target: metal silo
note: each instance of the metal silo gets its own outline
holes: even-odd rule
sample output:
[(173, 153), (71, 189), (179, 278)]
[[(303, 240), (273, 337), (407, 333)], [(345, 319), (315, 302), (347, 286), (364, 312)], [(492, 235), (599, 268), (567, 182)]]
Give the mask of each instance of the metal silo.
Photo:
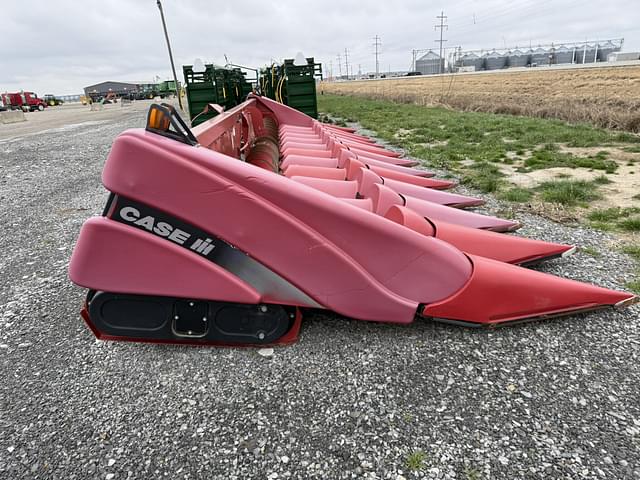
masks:
[(582, 45), (577, 45), (576, 52), (576, 63), (582, 64), (583, 63), (594, 63), (597, 59), (597, 45), (580, 44)]
[(490, 52), (485, 55), (485, 66), (486, 70), (495, 70), (504, 68), (506, 65), (507, 59), (504, 55), (500, 54), (494, 50), (494, 51)]
[(437, 74), (442, 72), (443, 70), (441, 67), (443, 62), (440, 56), (436, 53), (431, 50), (418, 59), (416, 61), (416, 70), (423, 74)]
[(553, 63), (558, 64), (568, 64), (573, 63), (574, 59), (574, 53), (573, 48), (569, 48), (563, 45), (555, 49), (553, 53), (554, 57), (553, 58)]
[(538, 47), (532, 52), (530, 61), (531, 65), (535, 64), (538, 66), (550, 65), (549, 58), (550, 52), (542, 47)]
[(462, 65), (464, 67), (468, 67), (472, 66), (477, 71), (484, 70), (484, 59), (473, 53), (468, 53), (463, 55), (461, 59)]
[(606, 62), (610, 54), (616, 52), (620, 50), (620, 48), (610, 41), (604, 43), (599, 45), (597, 55), (598, 61), (602, 61)]
[(508, 57), (508, 65), (511, 67), (526, 67), (530, 63), (529, 59), (529, 55), (520, 50), (516, 49), (507, 53)]

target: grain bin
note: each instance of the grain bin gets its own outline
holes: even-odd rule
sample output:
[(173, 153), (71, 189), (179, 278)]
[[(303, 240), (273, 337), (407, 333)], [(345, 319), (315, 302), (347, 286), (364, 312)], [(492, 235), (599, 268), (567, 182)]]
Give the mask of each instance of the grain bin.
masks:
[(443, 61), (439, 55), (431, 50), (430, 50), (424, 55), (416, 60), (415, 70), (420, 72), (422, 74), (436, 74), (440, 73), (444, 71), (443, 66)]
[(501, 54), (494, 50), (494, 51), (490, 52), (485, 55), (485, 66), (486, 70), (495, 70), (505, 68), (507, 64), (507, 58), (505, 55)]
[(568, 64), (573, 63), (574, 59), (574, 53), (573, 48), (569, 48), (563, 45), (553, 50), (553, 63), (558, 64)]
[(614, 45), (614, 42), (608, 41), (602, 44), (599, 44), (597, 53), (597, 57), (598, 61), (602, 61), (606, 62), (609, 55), (615, 52), (620, 51), (621, 47)]
[(576, 63), (593, 63), (596, 61), (597, 51), (597, 47), (594, 45), (583, 44), (577, 46), (576, 53)]
[(525, 53), (520, 50), (516, 49), (511, 51), (506, 55), (508, 55), (507, 59), (509, 67), (526, 67), (530, 62), (530, 56), (526, 53)]
[(462, 65), (460, 66), (467, 67), (474, 67), (475, 71), (484, 70), (484, 59), (473, 53), (465, 53), (461, 58)]
[(530, 61), (531, 65), (535, 65), (539, 66), (550, 65), (550, 60), (549, 56), (551, 51), (545, 49), (541, 47), (539, 47), (532, 51)]

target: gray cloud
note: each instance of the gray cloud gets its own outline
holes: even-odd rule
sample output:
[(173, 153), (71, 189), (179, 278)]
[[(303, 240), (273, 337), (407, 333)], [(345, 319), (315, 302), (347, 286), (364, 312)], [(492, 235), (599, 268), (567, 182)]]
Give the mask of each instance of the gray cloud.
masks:
[[(374, 70), (373, 37), (378, 34), (382, 40), (381, 69), (408, 69), (411, 61), (411, 50), (415, 48), (438, 48), (435, 40), (438, 34), (433, 27), (441, 5), (414, 0), (356, 2), (352, 0), (299, 0), (224, 2), (201, 0), (163, 0), (164, 7), (177, 65), (191, 63), (197, 57), (223, 65), (225, 53), (234, 63), (259, 66), (302, 52), (323, 62), (326, 70), (331, 62), (337, 74), (337, 54), (341, 55), (344, 70), (344, 49), (348, 48), (350, 61), (356, 72), (359, 64), (364, 72)], [(106, 80), (150, 80), (157, 75), (164, 79), (171, 76), (156, 0), (87, 0), (80, 2), (69, 0), (24, 0), (2, 5), (2, 16), (11, 22), (3, 22), (0, 49), (0, 91), (24, 89), (57, 94), (79, 93), (84, 86)], [(595, 1), (585, 0), (452, 0), (446, 4), (449, 28), (445, 35), (447, 48), (473, 49), (555, 42), (625, 37), (625, 50), (640, 50), (640, 9), (631, 8), (626, 0)]]

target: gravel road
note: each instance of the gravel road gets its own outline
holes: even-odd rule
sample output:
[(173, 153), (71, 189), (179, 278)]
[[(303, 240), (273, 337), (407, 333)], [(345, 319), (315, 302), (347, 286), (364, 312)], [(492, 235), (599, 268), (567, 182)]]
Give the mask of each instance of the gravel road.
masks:
[[(461, 479), (640, 478), (640, 311), (637, 307), (621, 312), (605, 312), (490, 331), (458, 328), (421, 321), (406, 327), (351, 321), (331, 315), (313, 314), (304, 319), (300, 342), (263, 357), (254, 349), (214, 349), (97, 342), (78, 316), (85, 292), (68, 281), (66, 271), (72, 248), (83, 220), (101, 212), (106, 196), (100, 182), (100, 172), (114, 137), (125, 128), (143, 126), (145, 112), (133, 108), (116, 118), (0, 141), (0, 375), (0, 479), (8, 479), (350, 479), (456, 478)], [(610, 248), (611, 238), (603, 233), (558, 225), (529, 215), (520, 215), (525, 235), (589, 246), (599, 251), (599, 257), (584, 253), (545, 264), (545, 271), (618, 289), (632, 277), (632, 259)], [(498, 211), (503, 206), (491, 200), (489, 210)]]

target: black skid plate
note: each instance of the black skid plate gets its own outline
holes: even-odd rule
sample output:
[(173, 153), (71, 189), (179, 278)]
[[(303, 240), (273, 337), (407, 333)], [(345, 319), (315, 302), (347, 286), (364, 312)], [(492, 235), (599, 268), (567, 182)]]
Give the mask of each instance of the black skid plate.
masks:
[(179, 298), (112, 293), (92, 290), (87, 297), (88, 316), (87, 320), (98, 337), (147, 341), (189, 343), (252, 344), (268, 344), (275, 343), (291, 329), (296, 319), (296, 308), (270, 304), (253, 305)]

